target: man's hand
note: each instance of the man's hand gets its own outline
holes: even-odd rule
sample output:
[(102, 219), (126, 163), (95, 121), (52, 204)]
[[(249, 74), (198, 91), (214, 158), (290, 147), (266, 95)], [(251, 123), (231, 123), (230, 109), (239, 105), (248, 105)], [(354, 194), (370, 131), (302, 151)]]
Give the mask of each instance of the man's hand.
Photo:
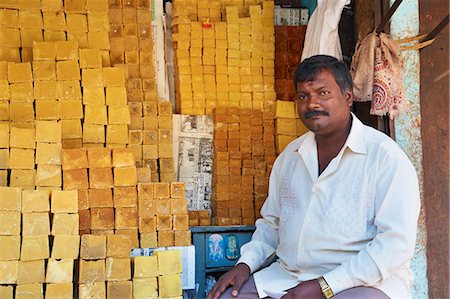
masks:
[(295, 287), (289, 290), (287, 294), (282, 297), (282, 299), (323, 299), (324, 297), (322, 293), (321, 288), (318, 281), (316, 280), (310, 280), (301, 283)]
[(236, 265), (233, 269), (221, 276), (218, 281), (208, 294), (207, 299), (218, 299), (228, 286), (233, 286), (232, 293), (231, 291), (232, 296), (237, 297), (240, 289), (245, 282), (249, 279), (250, 275), (250, 269), (245, 263), (241, 263)]

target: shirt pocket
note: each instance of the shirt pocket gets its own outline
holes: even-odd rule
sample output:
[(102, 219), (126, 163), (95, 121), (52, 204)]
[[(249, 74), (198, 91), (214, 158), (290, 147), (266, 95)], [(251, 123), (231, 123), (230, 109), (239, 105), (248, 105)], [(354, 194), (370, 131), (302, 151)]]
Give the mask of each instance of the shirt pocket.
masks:
[(287, 230), (292, 227), (293, 222), (297, 220), (300, 210), (301, 206), (296, 193), (292, 189), (290, 185), (290, 180), (284, 177), (282, 180), (280, 191), (280, 201), (281, 205), (280, 218), (280, 232), (283, 234), (287, 234)]
[(375, 229), (373, 224), (374, 212), (374, 195), (366, 179), (358, 179), (345, 185), (341, 183), (339, 187), (333, 189), (326, 204), (322, 207), (325, 218), (325, 230), (330, 234), (343, 236), (355, 239), (354, 241), (358, 241), (362, 239), (366, 239), (374, 236)]

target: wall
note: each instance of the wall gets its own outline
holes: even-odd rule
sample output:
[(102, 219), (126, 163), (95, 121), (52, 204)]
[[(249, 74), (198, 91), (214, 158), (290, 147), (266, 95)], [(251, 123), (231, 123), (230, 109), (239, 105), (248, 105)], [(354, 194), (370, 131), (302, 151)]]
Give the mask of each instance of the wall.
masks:
[[(449, 271), (450, 258), (449, 253), (450, 242), (449, 203), (449, 172), (450, 166), (449, 157), (449, 31), (448, 25), (437, 37), (433, 44), (421, 50), (420, 55), (421, 66), (420, 73), (420, 93), (421, 101), (423, 160), (423, 174), (424, 182), (423, 186), (424, 206), (426, 213), (427, 237), (427, 260), (428, 268), (429, 298), (450, 298)], [(449, 12), (449, 0), (434, 0), (432, 1), (420, 1), (420, 33), (430, 33), (434, 28)]]
[[(395, 132), (396, 140), (399, 145), (406, 153), (414, 165), (418, 175), (421, 186), (421, 190), (423, 190), (422, 151), (421, 133), (420, 88), (420, 66), (419, 51), (415, 50), (403, 51), (400, 54), (404, 62), (404, 82), (408, 99), (412, 102), (412, 107), (409, 111), (400, 116), (395, 119)], [(426, 253), (427, 234), (425, 220), (425, 211), (423, 207), (419, 219), (419, 226), (416, 249), (415, 255), (412, 262), (412, 267), (415, 277), (412, 293), (412, 298), (428, 298), (428, 283), (426, 275), (427, 264)], [(419, 9), (417, 0), (408, 0), (403, 2), (392, 17), (390, 27), (390, 32), (393, 39), (399, 39), (418, 35), (419, 31)], [(391, 5), (395, 1), (391, 0)], [(423, 200), (423, 191), (421, 197)]]

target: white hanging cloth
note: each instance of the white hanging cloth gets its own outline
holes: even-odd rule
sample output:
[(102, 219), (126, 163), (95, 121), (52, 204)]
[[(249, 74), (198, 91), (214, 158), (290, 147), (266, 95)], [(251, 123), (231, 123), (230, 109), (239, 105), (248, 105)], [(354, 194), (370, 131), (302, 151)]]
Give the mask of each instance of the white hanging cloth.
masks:
[(302, 61), (314, 55), (323, 54), (333, 56), (342, 61), (342, 52), (338, 32), (338, 26), (344, 6), (350, 4), (350, 0), (317, 0), (318, 4), (309, 21), (306, 33), (304, 46), (301, 59)]

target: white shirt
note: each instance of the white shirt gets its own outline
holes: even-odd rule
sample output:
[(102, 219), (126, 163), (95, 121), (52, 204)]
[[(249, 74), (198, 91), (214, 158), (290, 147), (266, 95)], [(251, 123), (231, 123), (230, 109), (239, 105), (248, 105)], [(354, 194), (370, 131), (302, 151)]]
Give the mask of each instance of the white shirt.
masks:
[(268, 197), (261, 211), (262, 218), (256, 221), (256, 230), (250, 242), (242, 246), (239, 262), (246, 263), (254, 273), (273, 252), (280, 258), (268, 267), (253, 274), (260, 298), (267, 296), (263, 290), (281, 291), (295, 286), (301, 282), (323, 276), (335, 294), (350, 288), (360, 286), (371, 286), (381, 290), (392, 298), (411, 298), (410, 288), (413, 277), (409, 264), (414, 252), (420, 203), (418, 182), (415, 169), (405, 154), (394, 141), (384, 134), (363, 124), (354, 115), (350, 133), (342, 149), (319, 176), (317, 150), (314, 134), (309, 132), (290, 143), (277, 159), (270, 177)]

